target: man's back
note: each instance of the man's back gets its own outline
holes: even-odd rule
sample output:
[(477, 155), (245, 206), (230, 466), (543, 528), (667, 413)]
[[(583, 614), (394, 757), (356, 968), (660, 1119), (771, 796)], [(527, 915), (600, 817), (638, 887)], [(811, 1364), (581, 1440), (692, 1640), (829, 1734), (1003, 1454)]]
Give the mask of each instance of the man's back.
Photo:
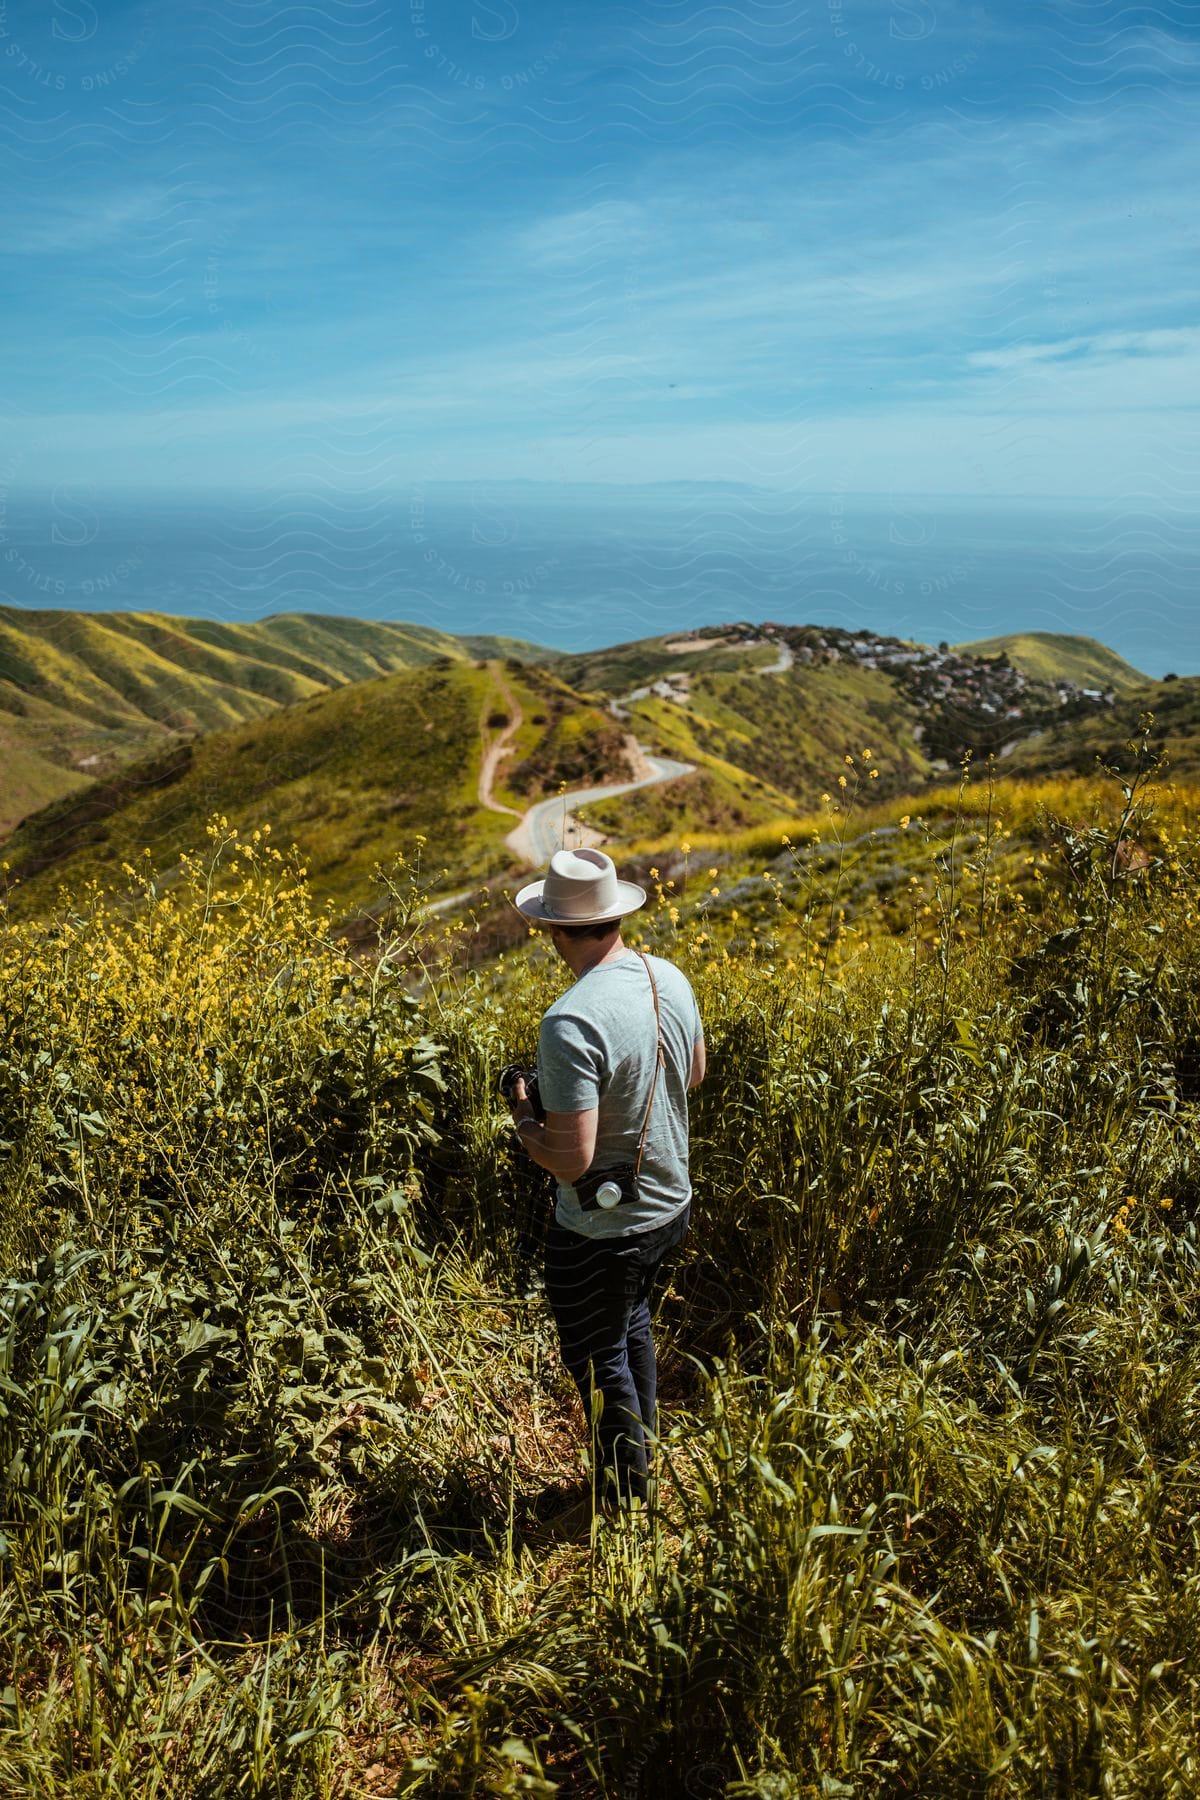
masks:
[[(539, 1038), (538, 1067), (541, 1098), (549, 1111), (574, 1112), (598, 1108), (594, 1169), (634, 1161), (655, 1073), (657, 1046), (654, 1000), (643, 957), (632, 951), (586, 971), (544, 1015)], [(689, 1200), (687, 1092), (695, 1048), (703, 1033), (690, 982), (673, 964), (651, 955), (649, 962), (657, 989), (665, 1062), (655, 1089), (638, 1184), (641, 1198), (610, 1210), (583, 1211), (572, 1187), (559, 1183), (556, 1217), (567, 1228), (592, 1238), (613, 1238), (661, 1226), (680, 1212)]]

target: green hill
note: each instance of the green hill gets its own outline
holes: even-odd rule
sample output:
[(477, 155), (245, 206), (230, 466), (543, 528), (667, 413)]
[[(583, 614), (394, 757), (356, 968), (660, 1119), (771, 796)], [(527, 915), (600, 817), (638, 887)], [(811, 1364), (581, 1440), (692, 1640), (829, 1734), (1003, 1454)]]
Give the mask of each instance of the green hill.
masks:
[(231, 727), (328, 689), (447, 658), (459, 662), (501, 656), (552, 661), (556, 653), (504, 638), (463, 637), (405, 624), (306, 614), (279, 614), (257, 622), (229, 623), (147, 613), (51, 611), (0, 606), (0, 741), (7, 777), (0, 799), (0, 834), (41, 805), (151, 749), (165, 738)]
[(653, 789), (587, 811), (590, 820), (644, 837), (669, 825), (671, 803), (683, 810), (675, 830), (738, 830), (788, 812), (815, 806), (842, 768), (843, 755), (869, 748), (880, 771), (878, 786), (885, 794), (923, 785), (933, 768), (914, 731), (917, 715), (885, 673), (849, 666), (773, 672), (703, 673), (692, 677), (685, 701), (653, 695), (630, 705), (636, 735), (675, 757), (696, 764), (700, 775), (662, 790)]
[(1200, 676), (1145, 683), (1119, 697), (1115, 704), (1093, 715), (1058, 722), (1016, 745), (1004, 765), (1006, 773), (1027, 776), (1086, 774), (1095, 771), (1097, 757), (1110, 764), (1129, 761), (1124, 746), (1139, 733), (1139, 718), (1147, 712), (1153, 715), (1152, 743), (1166, 755), (1169, 775), (1192, 779), (1200, 778)]
[(954, 646), (959, 654), (988, 659), (1004, 653), (1014, 667), (1039, 680), (1050, 681), (1065, 679), (1082, 688), (1111, 689), (1118, 693), (1143, 685), (1148, 678), (1101, 642), (1089, 636), (1035, 632), (1003, 635)]
[(561, 660), (556, 672), (588, 694), (605, 698), (641, 739), (663, 753), (696, 765), (695, 776), (587, 808), (587, 820), (603, 829), (641, 838), (687, 832), (736, 831), (812, 804), (835, 777), (847, 748), (871, 747), (885, 765), (887, 785), (897, 789), (925, 781), (932, 766), (914, 731), (919, 711), (906, 701), (888, 672), (837, 659), (811, 664), (804, 660), (808, 637), (821, 635), (815, 628), (760, 627), (743, 621), (631, 642)]
[[(372, 898), (371, 868), (425, 837), (422, 866), (431, 887), (463, 887), (514, 866), (503, 840), (529, 803), (556, 790), (560, 782), (623, 777), (624, 734), (609, 716), (581, 702), (546, 670), (458, 661), (347, 684), (233, 727), (189, 739), (167, 739), (152, 753), (58, 800), (23, 821), (4, 844), (4, 856), (20, 883), (12, 896), (16, 912), (37, 912), (52, 904), (60, 884), (75, 891), (92, 875), (111, 882), (148, 847), (159, 867), (168, 867), (184, 851), (204, 847), (206, 821), (217, 812), (244, 832), (269, 822), (273, 844), (301, 846), (316, 896), (348, 914)], [(515, 722), (514, 702), (522, 717), (492, 794), (499, 811), (481, 804), (480, 774), (482, 747)]]
[(718, 625), (637, 640), (563, 657), (556, 671), (575, 688), (616, 696), (663, 677), (676, 677), (697, 672), (750, 670), (776, 661), (777, 646), (765, 640), (755, 626), (742, 622), (730, 625)]

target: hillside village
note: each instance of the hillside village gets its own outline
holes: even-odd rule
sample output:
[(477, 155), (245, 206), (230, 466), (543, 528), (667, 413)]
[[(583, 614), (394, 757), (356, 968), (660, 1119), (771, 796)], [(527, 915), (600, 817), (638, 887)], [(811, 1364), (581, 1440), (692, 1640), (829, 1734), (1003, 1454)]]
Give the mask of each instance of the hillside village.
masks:
[[(779, 659), (769, 667), (776, 671), (789, 667), (827, 667), (839, 664), (891, 674), (929, 717), (914, 729), (934, 763), (955, 758), (968, 743), (1005, 754), (1020, 738), (1054, 720), (1081, 716), (1116, 704), (1115, 689), (1086, 686), (1063, 677), (1043, 681), (1014, 666), (1003, 651), (991, 657), (958, 650), (943, 641), (936, 648), (870, 632), (767, 621), (757, 625), (746, 622), (707, 628), (674, 638), (665, 647), (679, 655), (715, 647), (733, 651), (775, 647)], [(690, 671), (671, 672), (621, 697), (611, 708), (618, 714), (623, 704), (651, 696), (687, 705), (692, 679)]]

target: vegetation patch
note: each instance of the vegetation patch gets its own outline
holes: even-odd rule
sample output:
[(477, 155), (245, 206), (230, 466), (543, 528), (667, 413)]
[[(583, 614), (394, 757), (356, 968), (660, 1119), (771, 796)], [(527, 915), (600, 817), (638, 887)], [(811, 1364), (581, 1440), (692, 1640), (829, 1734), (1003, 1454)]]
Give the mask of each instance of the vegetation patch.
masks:
[[(694, 1227), (661, 1312), (663, 1415), (657, 1512), (558, 1536), (541, 1522), (541, 1498), (576, 1475), (580, 1427), (541, 1296), (517, 1245), (538, 1192), (495, 1092), (500, 1067), (529, 1057), (562, 970), (537, 938), (474, 970), (454, 956), (471, 923), (423, 925), (413, 860), (379, 870), (390, 922), (366, 952), (353, 951), (314, 903), (297, 855), (216, 817), (165, 885), (141, 855), (41, 915), (0, 919), (0, 1787), (21, 1794), (234, 1796), (720, 1793), (732, 1796), (1190, 1795), (1199, 1789), (1197, 1218), (1200, 1207), (1200, 843), (1194, 793), (1161, 791), (1142, 736), (1117, 783), (1004, 787), (984, 775), (892, 810), (855, 746), (810, 824), (711, 850), (679, 843), (644, 869), (653, 902), (629, 930), (686, 967), (702, 1003), (710, 1068), (692, 1108)], [(898, 872), (879, 909), (845, 904), (871, 832)], [(731, 888), (745, 878), (776, 898), (750, 931)]]

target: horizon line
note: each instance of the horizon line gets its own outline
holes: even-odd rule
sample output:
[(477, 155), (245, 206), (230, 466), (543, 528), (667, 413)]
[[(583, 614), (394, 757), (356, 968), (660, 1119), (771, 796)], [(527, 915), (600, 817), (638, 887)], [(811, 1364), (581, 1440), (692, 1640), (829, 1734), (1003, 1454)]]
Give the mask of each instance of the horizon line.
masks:
[(1094, 493), (1046, 493), (946, 490), (920, 490), (832, 487), (825, 489), (799, 489), (726, 479), (660, 478), (648, 481), (490, 476), (432, 478), (413, 476), (382, 486), (344, 489), (302, 484), (255, 487), (243, 484), (233, 487), (216, 483), (105, 485), (90, 477), (69, 477), (38, 485), (11, 481), (0, 488), (0, 502), (18, 496), (50, 501), (59, 489), (86, 490), (92, 498), (159, 500), (266, 498), (284, 499), (298, 495), (343, 503), (364, 499), (410, 495), (413, 489), (522, 488), (566, 492), (582, 489), (642, 493), (665, 489), (727, 490), (773, 497), (790, 497), (799, 502), (856, 499), (896, 502), (960, 500), (990, 504), (1008, 502), (1049, 505), (1074, 502), (1097, 507), (1153, 505), (1158, 510), (1200, 515), (1200, 504), (1187, 508), (1151, 495), (1108, 496)]

